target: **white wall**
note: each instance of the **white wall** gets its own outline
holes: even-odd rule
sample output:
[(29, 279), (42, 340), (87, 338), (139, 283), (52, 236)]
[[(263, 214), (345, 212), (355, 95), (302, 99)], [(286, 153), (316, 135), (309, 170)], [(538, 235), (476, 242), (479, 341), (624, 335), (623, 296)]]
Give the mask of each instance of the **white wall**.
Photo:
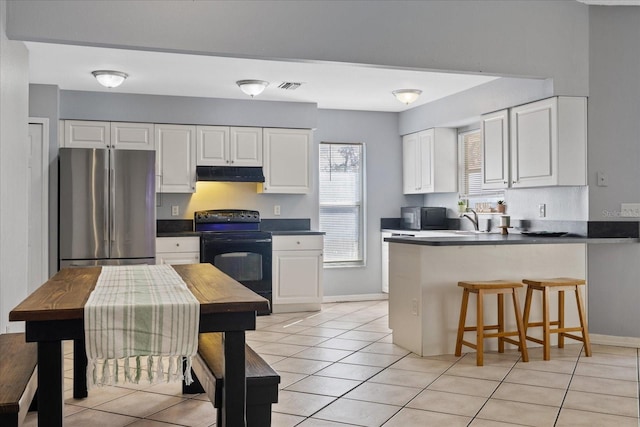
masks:
[(76, 1), (72, 0), (44, 1), (22, 0), (9, 3), (10, 19), (8, 34), (15, 39), (122, 47), (243, 57), (345, 62), (398, 67), (493, 74), (511, 76), (553, 78), (556, 95), (587, 95), (588, 88), (588, 6), (575, 1), (504, 1), (496, 0), (474, 1), (447, 0), (435, 1), (213, 1)]
[(28, 266), (27, 235), (27, 176), (28, 100), (28, 53), (23, 43), (8, 40), (5, 35), (6, 15), (6, 0), (0, 0), (0, 91), (1, 95), (0, 100), (0, 332), (19, 330), (23, 326), (14, 323), (9, 326), (8, 317), (9, 311), (27, 295), (27, 270)]

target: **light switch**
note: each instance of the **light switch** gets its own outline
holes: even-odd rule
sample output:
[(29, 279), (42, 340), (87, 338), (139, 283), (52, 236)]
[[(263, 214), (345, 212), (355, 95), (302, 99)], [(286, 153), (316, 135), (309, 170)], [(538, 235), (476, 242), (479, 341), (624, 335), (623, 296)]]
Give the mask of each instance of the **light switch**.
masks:
[(546, 204), (539, 204), (539, 217), (542, 218), (546, 217)]

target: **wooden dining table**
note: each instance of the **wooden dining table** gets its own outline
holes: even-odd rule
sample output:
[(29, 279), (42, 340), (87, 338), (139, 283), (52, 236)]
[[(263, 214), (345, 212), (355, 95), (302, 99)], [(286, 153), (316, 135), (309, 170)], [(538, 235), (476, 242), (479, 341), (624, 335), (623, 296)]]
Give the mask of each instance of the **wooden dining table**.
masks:
[[(87, 397), (86, 371), (87, 361), (84, 343), (84, 306), (95, 286), (101, 271), (101, 267), (63, 268), (12, 310), (9, 315), (9, 321), (25, 321), (26, 341), (38, 343), (38, 426), (63, 426), (64, 387), (63, 340), (74, 340), (74, 398)], [(246, 412), (245, 345), (245, 331), (256, 329), (256, 311), (268, 310), (268, 300), (256, 294), (210, 264), (173, 265), (173, 267), (200, 304), (199, 332), (222, 332), (224, 337), (225, 380), (222, 405), (222, 425), (227, 426), (245, 426)]]

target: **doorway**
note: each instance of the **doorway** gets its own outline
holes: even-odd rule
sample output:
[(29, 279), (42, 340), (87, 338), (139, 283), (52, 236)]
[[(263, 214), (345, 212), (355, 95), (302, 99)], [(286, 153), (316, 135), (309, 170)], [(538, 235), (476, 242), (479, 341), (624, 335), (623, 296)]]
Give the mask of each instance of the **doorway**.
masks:
[(48, 279), (48, 248), (49, 242), (48, 219), (49, 205), (48, 207), (49, 169), (48, 155), (49, 147), (49, 119), (30, 118), (29, 122), (28, 155), (29, 178), (27, 187), (28, 195), (27, 201), (28, 205), (28, 281), (28, 293), (30, 294)]

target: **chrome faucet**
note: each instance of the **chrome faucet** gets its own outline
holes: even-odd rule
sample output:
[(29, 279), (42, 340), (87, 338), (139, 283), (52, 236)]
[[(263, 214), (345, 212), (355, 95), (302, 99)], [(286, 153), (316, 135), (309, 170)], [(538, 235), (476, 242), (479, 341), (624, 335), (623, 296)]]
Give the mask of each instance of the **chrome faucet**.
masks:
[(469, 212), (469, 211), (473, 213), (474, 217), (475, 218), (472, 218), (468, 215), (467, 214), (463, 214), (462, 217), (465, 217), (471, 221), (474, 226), (475, 231), (479, 231), (478, 215), (477, 215), (476, 211), (470, 208), (467, 208), (466, 211)]

